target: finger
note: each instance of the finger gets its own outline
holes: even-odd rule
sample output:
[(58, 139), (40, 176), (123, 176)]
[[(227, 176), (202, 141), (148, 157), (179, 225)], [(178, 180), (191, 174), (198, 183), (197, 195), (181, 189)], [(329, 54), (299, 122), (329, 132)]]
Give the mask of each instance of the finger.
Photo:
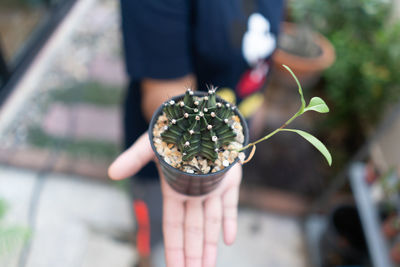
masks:
[(165, 251), (166, 263), (167, 267), (184, 267), (185, 260), (184, 253), (184, 203), (178, 200), (170, 198), (165, 198), (163, 203), (163, 230), (165, 247)]
[(120, 155), (110, 166), (108, 170), (108, 174), (111, 179), (116, 180), (120, 180), (131, 176), (135, 174), (151, 160), (154, 154), (151, 147), (147, 133), (142, 134), (131, 147)]
[(238, 207), (239, 189), (239, 185), (234, 185), (229, 188), (223, 195), (223, 222), (224, 240), (225, 244), (230, 245), (235, 241), (237, 230), (237, 221)]
[(186, 203), (185, 216), (185, 232), (184, 236), (185, 244), (185, 257), (186, 267), (201, 267), (202, 262), (203, 248), (203, 230), (204, 232), (203, 223), (203, 208), (201, 200), (188, 199)]
[(218, 242), (221, 227), (222, 207), (222, 202), (220, 197), (214, 197), (207, 200), (204, 205), (205, 214), (204, 241), (203, 263), (203, 267), (213, 267), (216, 265)]

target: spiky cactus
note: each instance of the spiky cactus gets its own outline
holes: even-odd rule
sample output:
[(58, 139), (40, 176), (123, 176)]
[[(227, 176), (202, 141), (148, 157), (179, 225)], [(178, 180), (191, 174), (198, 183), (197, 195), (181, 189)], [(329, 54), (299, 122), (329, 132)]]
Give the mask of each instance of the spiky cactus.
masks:
[(236, 135), (229, 123), (235, 107), (227, 103), (218, 102), (216, 97), (215, 88), (211, 87), (208, 91), (208, 94), (202, 97), (195, 96), (193, 91), (190, 89), (187, 90), (182, 100), (178, 102), (171, 100), (166, 103), (163, 110), (168, 118), (168, 125), (165, 130), (161, 135), (163, 142), (170, 143), (177, 145), (178, 149), (182, 152), (184, 161), (190, 160), (195, 156), (201, 156), (214, 162), (217, 158), (220, 149), (234, 140)]

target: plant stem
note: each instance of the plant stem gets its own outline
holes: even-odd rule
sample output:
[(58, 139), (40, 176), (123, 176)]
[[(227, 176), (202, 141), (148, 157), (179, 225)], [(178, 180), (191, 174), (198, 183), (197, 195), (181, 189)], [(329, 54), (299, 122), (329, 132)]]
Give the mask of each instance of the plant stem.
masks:
[(282, 125), (278, 128), (269, 134), (265, 136), (254, 142), (250, 143), (244, 147), (240, 149), (236, 150), (239, 152), (243, 151), (259, 143), (268, 139), (286, 127), (295, 119), (303, 113), (300, 108), (300, 110), (295, 114), (288, 120)]

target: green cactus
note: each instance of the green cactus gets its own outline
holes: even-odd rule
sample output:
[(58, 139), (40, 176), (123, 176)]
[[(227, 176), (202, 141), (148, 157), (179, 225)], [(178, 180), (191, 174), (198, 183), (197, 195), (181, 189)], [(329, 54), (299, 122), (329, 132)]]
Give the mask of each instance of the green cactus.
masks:
[(192, 90), (188, 89), (184, 96), (183, 100), (176, 103), (173, 99), (165, 103), (163, 110), (168, 118), (168, 126), (165, 126), (165, 130), (161, 135), (163, 142), (170, 143), (177, 145), (178, 149), (182, 152), (184, 161), (190, 160), (195, 156), (201, 156), (214, 162), (218, 157), (218, 153), (223, 146), (235, 140), (236, 135), (229, 123), (236, 107), (226, 103), (218, 102), (215, 92), (216, 88), (210, 87), (207, 95), (201, 97), (195, 96)]

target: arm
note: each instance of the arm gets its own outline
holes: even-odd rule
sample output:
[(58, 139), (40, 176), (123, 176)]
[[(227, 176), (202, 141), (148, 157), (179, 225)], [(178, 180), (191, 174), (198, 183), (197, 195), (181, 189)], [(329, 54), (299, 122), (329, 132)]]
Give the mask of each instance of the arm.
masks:
[(143, 80), (141, 85), (142, 95), (142, 111), (145, 118), (149, 123), (155, 110), (165, 101), (173, 96), (185, 93), (186, 88), (190, 87), (195, 90), (196, 80), (193, 74), (189, 74), (183, 77), (175, 79), (167, 80), (145, 79)]

